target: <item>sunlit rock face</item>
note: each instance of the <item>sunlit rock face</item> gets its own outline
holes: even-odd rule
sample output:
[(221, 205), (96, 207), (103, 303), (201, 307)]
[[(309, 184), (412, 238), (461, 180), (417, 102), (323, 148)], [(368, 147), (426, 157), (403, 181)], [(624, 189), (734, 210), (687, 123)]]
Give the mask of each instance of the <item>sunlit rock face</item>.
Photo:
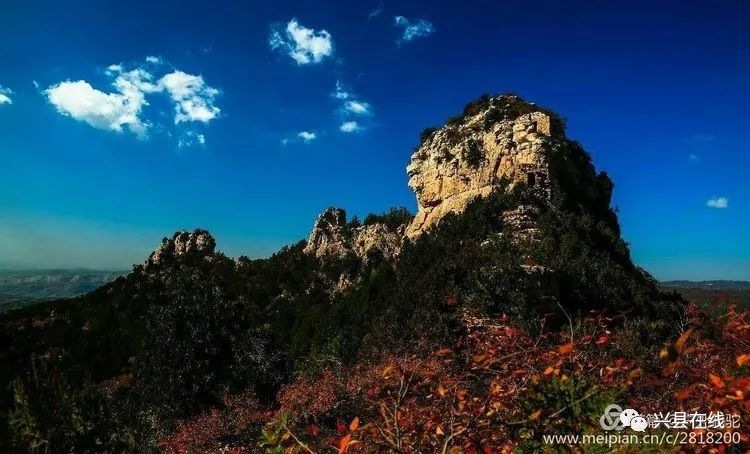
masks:
[(319, 215), (315, 223), (311, 232), (304, 252), (320, 257), (331, 254), (336, 255), (343, 255), (350, 249), (348, 243), (343, 234), (346, 223), (346, 214), (345, 210), (331, 207), (327, 209)]
[(449, 212), (462, 212), (475, 197), (486, 196), (498, 188), (501, 179), (507, 179), (509, 189), (520, 183), (540, 188), (549, 194), (549, 165), (548, 160), (552, 139), (564, 137), (562, 125), (548, 113), (514, 95), (503, 95), (478, 101), (474, 110), (468, 108), (463, 117), (451, 120), (443, 127), (433, 132), (425, 131), (422, 143), (413, 154), (407, 167), (409, 185), (415, 192), (418, 203), (418, 212), (406, 231), (407, 237), (414, 238), (426, 231)]
[(341, 208), (329, 208), (320, 214), (312, 230), (305, 248), (306, 253), (321, 257), (328, 255), (335, 255), (342, 256), (348, 253), (353, 253), (361, 258), (366, 258), (368, 254), (374, 251), (379, 251), (387, 261), (396, 257), (400, 250), (405, 226), (393, 229), (379, 223), (364, 225), (351, 226), (347, 225), (346, 212)]

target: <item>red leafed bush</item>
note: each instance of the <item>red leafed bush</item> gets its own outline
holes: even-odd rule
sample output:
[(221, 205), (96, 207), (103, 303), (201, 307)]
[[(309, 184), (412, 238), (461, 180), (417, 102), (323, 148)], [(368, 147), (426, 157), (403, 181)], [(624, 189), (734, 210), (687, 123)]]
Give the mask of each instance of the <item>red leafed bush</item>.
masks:
[(181, 423), (173, 435), (159, 441), (158, 446), (161, 452), (175, 454), (206, 453), (230, 453), (239, 454), (249, 452), (245, 446), (232, 446), (223, 441), (225, 438), (238, 436), (247, 430), (250, 425), (257, 424), (265, 421), (265, 417), (256, 399), (251, 394), (240, 394), (224, 396), (224, 408), (212, 410)]
[(344, 391), (344, 386), (339, 377), (330, 369), (325, 369), (319, 377), (315, 379), (303, 375), (294, 382), (282, 388), (278, 395), (278, 403), (285, 413), (303, 418), (321, 415), (332, 410), (341, 401)]

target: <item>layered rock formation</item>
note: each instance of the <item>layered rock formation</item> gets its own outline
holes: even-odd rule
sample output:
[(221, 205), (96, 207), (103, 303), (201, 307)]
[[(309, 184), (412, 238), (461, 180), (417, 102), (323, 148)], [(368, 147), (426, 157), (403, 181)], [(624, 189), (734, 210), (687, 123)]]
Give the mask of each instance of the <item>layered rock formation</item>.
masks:
[(538, 188), (549, 195), (549, 173), (548, 156), (552, 139), (563, 136), (563, 128), (558, 119), (549, 112), (534, 106), (513, 95), (505, 95), (492, 98), (484, 98), (468, 106), (462, 117), (450, 121), (440, 129), (423, 133), (423, 142), (413, 154), (407, 168), (410, 186), (416, 193), (418, 204), (418, 212), (406, 231), (407, 237), (414, 238), (426, 231), (449, 212), (462, 212), (475, 197), (486, 196), (498, 188), (501, 180), (505, 179), (510, 183), (509, 187), (522, 183)]
[(343, 209), (335, 208), (329, 208), (320, 214), (312, 230), (305, 248), (305, 252), (319, 257), (330, 255), (342, 256), (351, 253), (365, 259), (372, 251), (378, 251), (388, 260), (394, 259), (400, 250), (405, 226), (393, 229), (383, 224), (377, 223), (366, 225), (348, 225), (346, 217), (346, 213)]

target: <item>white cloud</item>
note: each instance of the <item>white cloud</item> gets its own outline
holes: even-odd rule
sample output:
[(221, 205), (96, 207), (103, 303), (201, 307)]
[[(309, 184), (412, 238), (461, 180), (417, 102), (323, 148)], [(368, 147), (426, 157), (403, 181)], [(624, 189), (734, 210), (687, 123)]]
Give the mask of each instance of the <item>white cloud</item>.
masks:
[(5, 104), (12, 104), (13, 102), (10, 96), (13, 95), (13, 91), (11, 89), (0, 86), (0, 105)]
[(344, 121), (340, 126), (340, 131), (348, 133), (353, 132), (360, 130), (360, 128), (359, 124), (355, 121)]
[(396, 42), (399, 43), (406, 41), (411, 41), (416, 38), (428, 36), (434, 32), (434, 28), (431, 22), (424, 19), (420, 19), (413, 23), (410, 20), (403, 16), (396, 16), (393, 24), (397, 27), (403, 27), (403, 32), (401, 38)]
[(320, 63), (323, 59), (332, 55), (333, 51), (333, 44), (331, 34), (325, 30), (316, 31), (305, 27), (299, 24), (297, 20), (293, 18), (288, 23), (285, 29), (278, 25), (273, 27), (269, 39), (269, 44), (271, 49), (280, 51), (289, 55), (299, 65), (314, 63)]
[(162, 87), (157, 84), (153, 83), (153, 75), (147, 71), (139, 68), (130, 71), (121, 73), (113, 82), (113, 86), (124, 95), (130, 98), (139, 98), (144, 101), (145, 94), (156, 93), (162, 91)]
[(346, 111), (356, 115), (365, 115), (371, 113), (370, 106), (367, 102), (364, 102), (353, 100), (348, 101), (344, 104), (344, 108)]
[(725, 197), (720, 197), (716, 198), (713, 198), (708, 200), (706, 204), (708, 207), (717, 208), (727, 208), (729, 203), (729, 199)]
[[(90, 83), (84, 80), (60, 82), (47, 88), (43, 93), (51, 104), (62, 114), (86, 123), (99, 129), (121, 132), (126, 128), (140, 138), (145, 138), (151, 124), (142, 118), (144, 107), (148, 106), (147, 95), (158, 93), (167, 93), (175, 105), (174, 124), (193, 121), (207, 123), (218, 116), (220, 109), (214, 105), (214, 100), (220, 91), (207, 85), (201, 75), (193, 75), (177, 70), (165, 75), (156, 81), (149, 71), (138, 67), (127, 72), (121, 64), (107, 66), (106, 74), (114, 78), (112, 85), (115, 90), (111, 92), (106, 92), (93, 87)], [(189, 133), (192, 142), (205, 143), (205, 137), (201, 134)], [(180, 139), (179, 146), (183, 146), (184, 140)]]
[(123, 69), (121, 65), (117, 64), (111, 64), (113, 65), (108, 66), (106, 70), (105, 71), (106, 74), (111, 76), (112, 75), (122, 72)]
[(218, 90), (206, 85), (202, 77), (176, 70), (162, 77), (158, 85), (166, 89), (175, 103), (175, 124), (190, 121), (198, 121), (206, 123), (217, 117), (221, 110), (214, 105), (214, 99), (219, 92)]
[(51, 104), (62, 114), (87, 123), (95, 128), (123, 132), (123, 126), (127, 126), (129, 130), (142, 138), (145, 136), (148, 125), (138, 117), (145, 102), (142, 92), (132, 97), (122, 93), (106, 93), (94, 88), (86, 81), (80, 80), (78, 81), (65, 81), (49, 87), (44, 92)]
[(87, 82), (82, 80), (61, 82), (48, 88), (44, 92), (50, 103), (54, 105), (59, 112), (80, 121), (83, 121), (96, 128), (121, 132), (124, 126), (141, 138), (145, 137), (149, 124), (140, 118), (141, 111), (148, 103), (145, 98), (145, 94), (158, 92), (162, 90), (159, 86), (152, 82), (153, 76), (145, 70), (137, 69), (122, 73), (122, 68), (117, 65), (119, 74), (112, 84), (118, 91), (114, 93), (107, 93), (94, 88)]
[(308, 143), (317, 138), (317, 136), (315, 132), (306, 131), (302, 131), (297, 134), (297, 135), (303, 142)]
[(146, 62), (154, 64), (159, 64), (162, 62), (161, 58), (154, 56), (147, 56), (145, 59)]
[(285, 137), (280, 140), (281, 144), (284, 146), (291, 144), (299, 143), (303, 143), (307, 144), (317, 139), (318, 135), (315, 131), (311, 131), (303, 130), (289, 137)]
[(371, 105), (364, 101), (358, 100), (356, 95), (348, 90), (340, 80), (337, 80), (335, 90), (331, 95), (340, 102), (340, 107), (336, 110), (342, 122), (339, 128), (341, 132), (355, 132), (360, 131), (364, 128), (359, 122), (351, 120), (354, 117), (368, 117), (372, 115)]

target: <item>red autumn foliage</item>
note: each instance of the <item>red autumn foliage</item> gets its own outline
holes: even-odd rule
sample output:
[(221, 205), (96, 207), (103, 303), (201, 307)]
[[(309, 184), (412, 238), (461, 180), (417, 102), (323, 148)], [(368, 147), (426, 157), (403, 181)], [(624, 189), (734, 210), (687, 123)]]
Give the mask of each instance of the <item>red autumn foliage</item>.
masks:
[(224, 396), (224, 409), (215, 409), (180, 424), (173, 435), (165, 439), (159, 441), (158, 446), (161, 452), (176, 454), (203, 453), (229, 453), (240, 454), (249, 452), (245, 446), (229, 446), (221, 441), (227, 437), (246, 431), (251, 425), (266, 421), (266, 417), (261, 410), (257, 401), (252, 395), (246, 394)]
[[(441, 346), (428, 355), (382, 356), (379, 361), (326, 370), (314, 377), (302, 375), (279, 392), (277, 407), (264, 418), (269, 427), (283, 420), (285, 433), (278, 445), (289, 452), (330, 452), (331, 447), (340, 453), (379, 452), (511, 452), (529, 439), (567, 427), (583, 430), (597, 423), (583, 419), (571, 421), (569, 406), (611, 391), (621, 394), (627, 404), (643, 413), (699, 410), (740, 415), (745, 425), (750, 407), (750, 327), (747, 311), (737, 311), (732, 305), (722, 317), (709, 318), (704, 310), (690, 306), (682, 333), (666, 345), (645, 346), (647, 354), (638, 356), (628, 353), (626, 315), (609, 316), (594, 312), (579, 323), (571, 340), (571, 327), (562, 327), (559, 331), (547, 332), (542, 319), (536, 336), (508, 325), (507, 316), (483, 325), (469, 325), (452, 345)], [(215, 440), (226, 434), (226, 414), (211, 412), (185, 424), (160, 446), (171, 453), (211, 450)], [(547, 384), (588, 383), (585, 393), (574, 401), (554, 408), (535, 406), (532, 395)], [(748, 433), (742, 433), (742, 444), (749, 444)], [(183, 451), (173, 449), (176, 445), (191, 447)], [(252, 410), (245, 417), (261, 414)]]
[(318, 416), (330, 411), (334, 408), (341, 398), (343, 391), (342, 384), (331, 369), (325, 369), (317, 380), (303, 375), (294, 382), (282, 388), (278, 396), (278, 402), (287, 412), (305, 418)]

